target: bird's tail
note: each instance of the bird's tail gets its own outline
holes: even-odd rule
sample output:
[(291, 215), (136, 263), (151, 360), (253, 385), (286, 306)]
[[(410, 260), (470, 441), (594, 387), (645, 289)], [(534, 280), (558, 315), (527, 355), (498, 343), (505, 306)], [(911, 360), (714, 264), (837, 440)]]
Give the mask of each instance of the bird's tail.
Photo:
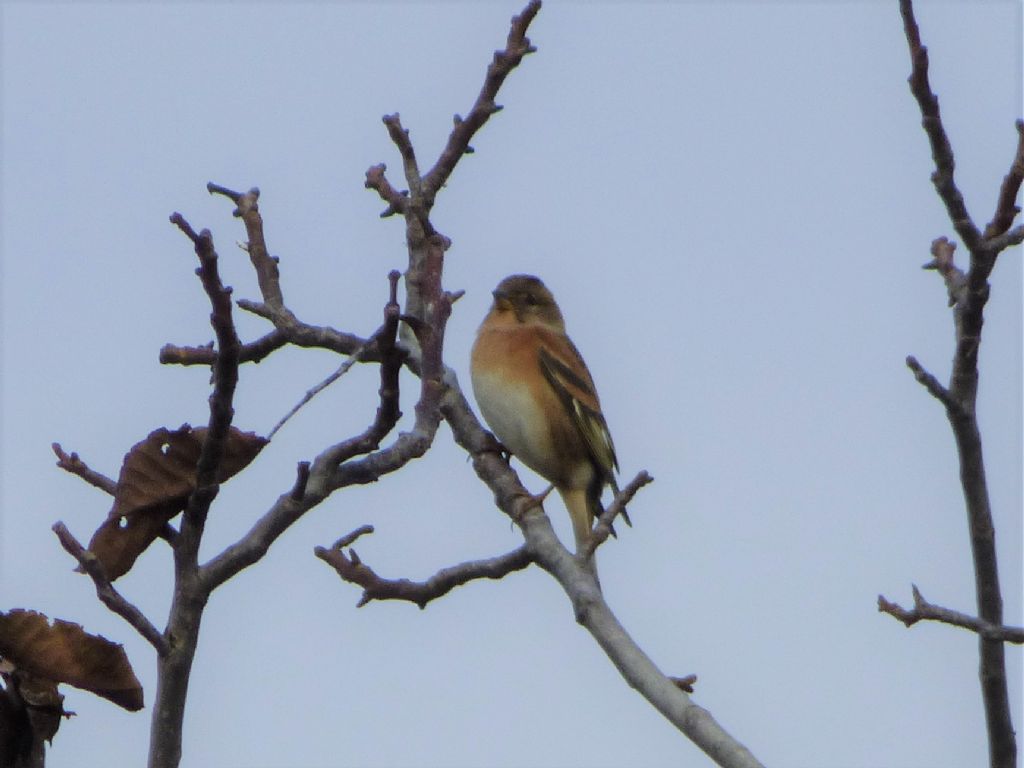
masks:
[(584, 489), (574, 489), (562, 491), (560, 488), (560, 494), (567, 509), (572, 524), (577, 552), (579, 552), (590, 536), (594, 522), (594, 510)]

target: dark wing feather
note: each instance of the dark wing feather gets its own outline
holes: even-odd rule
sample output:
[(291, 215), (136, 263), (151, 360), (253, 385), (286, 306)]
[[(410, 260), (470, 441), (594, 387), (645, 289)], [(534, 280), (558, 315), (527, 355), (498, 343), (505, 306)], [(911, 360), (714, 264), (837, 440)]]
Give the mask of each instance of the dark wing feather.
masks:
[[(599, 478), (589, 495), (595, 516), (602, 514), (600, 502), (601, 489), (605, 483), (610, 485), (614, 493), (619, 493), (615, 475), (618, 465), (613, 442), (605, 420), (600, 410), (598, 398), (587, 368), (574, 344), (566, 337), (562, 337), (566, 353), (574, 356), (578, 371), (585, 373), (586, 379), (542, 345), (539, 350), (539, 361), (542, 373), (570, 414), (577, 429), (582, 437), (599, 472)], [(620, 513), (628, 526), (633, 524), (624, 508)]]
[[(569, 412), (594, 461), (607, 483), (615, 486), (614, 473), (618, 468), (614, 445), (605, 420), (597, 406), (598, 400), (591, 381), (580, 376), (543, 346), (539, 350), (539, 361), (543, 374)], [(581, 369), (587, 371), (578, 352), (571, 342), (566, 342), (576, 357)]]

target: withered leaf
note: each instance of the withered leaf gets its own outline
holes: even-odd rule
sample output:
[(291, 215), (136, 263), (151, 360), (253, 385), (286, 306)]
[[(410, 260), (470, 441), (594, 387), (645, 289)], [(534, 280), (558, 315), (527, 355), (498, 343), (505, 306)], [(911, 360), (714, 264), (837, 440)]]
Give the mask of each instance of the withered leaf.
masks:
[[(163, 427), (153, 431), (142, 441), (133, 446), (124, 458), (115, 493), (114, 503), (106, 521), (95, 532), (88, 547), (104, 566), (107, 577), (113, 580), (127, 572), (141, 553), (156, 539), (165, 523), (182, 511), (195, 487), (195, 472), (208, 428), (192, 428), (186, 424), (174, 432)], [(218, 481), (223, 482), (240, 471), (252, 461), (268, 441), (263, 437), (231, 427), (226, 437)]]
[(0, 655), (34, 676), (58, 683), (66, 683), (99, 695), (128, 710), (135, 711), (143, 708), (143, 692), (121, 645), (84, 631), (80, 625), (58, 619), (51, 624), (45, 615), (33, 611), (17, 609), (5, 613), (0, 611)]
[(156, 539), (164, 525), (181, 511), (188, 498), (187, 494), (180, 499), (173, 500), (163, 505), (156, 505), (146, 508), (146, 514), (135, 514), (127, 518), (112, 516), (107, 518), (94, 533), (89, 543), (88, 548), (102, 564), (107, 578), (113, 581), (129, 571), (140, 554)]
[[(133, 446), (125, 456), (118, 480), (114, 505), (109, 516), (127, 516), (151, 507), (180, 501), (181, 507), (195, 488), (195, 473), (200, 453), (208, 431), (206, 427), (192, 428), (187, 423), (177, 430), (171, 431), (165, 428), (154, 430), (142, 441)], [(230, 426), (225, 442), (218, 480), (223, 482), (239, 472), (255, 458), (268, 441), (252, 432), (244, 432)]]

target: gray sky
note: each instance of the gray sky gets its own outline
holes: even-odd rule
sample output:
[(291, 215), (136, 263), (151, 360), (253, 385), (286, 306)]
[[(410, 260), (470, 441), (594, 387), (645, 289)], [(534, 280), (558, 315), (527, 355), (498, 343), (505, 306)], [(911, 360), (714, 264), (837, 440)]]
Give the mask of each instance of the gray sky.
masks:
[[(933, 601), (973, 613), (973, 578), (952, 439), (942, 411), (903, 367), (908, 353), (945, 380), (954, 347), (941, 279), (920, 269), (932, 238), (953, 233), (929, 181), (930, 153), (905, 81), (910, 65), (896, 2), (595, 4), (550, 1), (530, 29), (539, 51), (511, 75), (498, 100), (506, 106), (476, 138), (435, 207), (434, 223), (451, 238), (445, 287), (466, 290), (450, 322), (446, 357), (468, 386), (468, 350), (495, 283), (509, 272), (536, 272), (551, 286), (596, 379), (626, 479), (644, 467), (657, 478), (630, 507), (635, 526), (599, 551), (605, 596), (629, 631), (668, 674), (698, 674), (696, 699), (768, 765), (956, 768), (985, 760), (975, 637), (937, 624), (908, 630), (875, 610), (877, 593), (908, 604), (912, 581)], [(399, 110), (425, 166), (437, 156), (455, 113), (469, 110), (492, 51), (503, 43), (518, 3), (2, 4), (3, 410), (0, 608), (31, 607), (124, 643), (151, 703), (155, 690), (153, 650), (99, 603), (49, 529), (60, 518), (84, 541), (110, 508), (107, 497), (53, 467), (52, 440), (115, 477), (124, 451), (155, 427), (206, 423), (207, 370), (160, 367), (158, 347), (212, 338), (190, 243), (166, 221), (172, 210), (214, 233), (224, 278), (241, 298), (259, 295), (228, 202), (205, 194), (208, 179), (242, 190), (258, 184), (269, 246), (280, 257), (286, 300), (302, 319), (365, 334), (378, 326), (388, 270), (405, 265), (402, 223), (376, 217), (384, 204), (362, 186), (366, 167), (384, 160), (398, 185), (400, 164), (379, 116)], [(446, 564), (507, 551), (520, 541), (443, 426), (429, 455), (377, 485), (342, 491), (291, 529), (264, 560), (217, 591), (208, 606), (187, 709), (184, 766), (702, 766), (708, 761), (626, 685), (582, 628), (556, 583), (537, 569), (460, 589), (422, 611), (403, 603), (354, 608), (360, 593), (311, 554), (364, 522), (378, 528), (357, 550), (382, 575), (424, 578)], [(979, 225), (987, 222), (1014, 150), (1021, 89), (1020, 3), (919, 3), (917, 11), (968, 206)], [(998, 262), (985, 330), (980, 408), (1008, 622), (1021, 623), (1021, 271), (1019, 249)], [(375, 407), (376, 369), (353, 370), (287, 425), (246, 474), (227, 484), (209, 520), (206, 557), (234, 540), (293, 482), (295, 463), (365, 426)], [(141, 765), (145, 759), (150, 709), (133, 714), (69, 687), (66, 707), (79, 713), (56, 735), (48, 766)], [(264, 433), (340, 360), (329, 354), (288, 350), (242, 372), (235, 424)], [(161, 627), (169, 604), (170, 553), (156, 545), (118, 586)], [(1008, 649), (1014, 721), (1021, 731), (1021, 652)], [(238, 313), (245, 339), (267, 331), (265, 323)], [(547, 510), (568, 540), (567, 516), (554, 498)], [(411, 414), (415, 388), (407, 377), (402, 409)]]

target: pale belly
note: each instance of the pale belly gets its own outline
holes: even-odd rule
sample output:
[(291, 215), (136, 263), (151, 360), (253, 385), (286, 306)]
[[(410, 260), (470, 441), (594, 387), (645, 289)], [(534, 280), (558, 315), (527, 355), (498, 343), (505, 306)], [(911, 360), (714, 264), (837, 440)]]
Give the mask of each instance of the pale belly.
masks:
[[(545, 476), (552, 473), (545, 458), (552, 455), (553, 450), (547, 429), (537, 427), (544, 424), (544, 419), (527, 389), (510, 385), (499, 377), (477, 375), (472, 377), (474, 394), (483, 416), (491, 430), (507, 449), (532, 469)], [(527, 432), (527, 424), (536, 425), (530, 436)]]

